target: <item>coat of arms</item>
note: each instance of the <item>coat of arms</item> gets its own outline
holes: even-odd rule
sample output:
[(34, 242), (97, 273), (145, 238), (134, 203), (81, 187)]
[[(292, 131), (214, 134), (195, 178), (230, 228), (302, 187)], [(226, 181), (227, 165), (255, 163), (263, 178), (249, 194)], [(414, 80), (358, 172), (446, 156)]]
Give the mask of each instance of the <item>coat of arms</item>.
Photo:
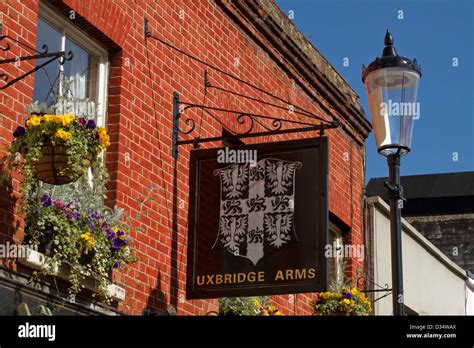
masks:
[(220, 175), (220, 213), (217, 239), (212, 248), (220, 245), (234, 255), (248, 258), (254, 265), (268, 253), (281, 249), (290, 243), (298, 240), (294, 228), (294, 208), (295, 178), (296, 170), (302, 167), (301, 162), (293, 162), (270, 158), (259, 160), (253, 167), (247, 163), (230, 165), (224, 168), (216, 169), (214, 175)]

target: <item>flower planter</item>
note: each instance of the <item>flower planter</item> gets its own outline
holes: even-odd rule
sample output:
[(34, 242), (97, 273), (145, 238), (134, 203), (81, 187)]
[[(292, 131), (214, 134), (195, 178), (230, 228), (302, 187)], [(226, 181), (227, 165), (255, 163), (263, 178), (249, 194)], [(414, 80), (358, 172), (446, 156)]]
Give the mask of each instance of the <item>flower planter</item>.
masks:
[[(21, 247), (27, 249), (19, 255), (23, 255), (18, 258), (18, 262), (33, 269), (40, 270), (44, 268), (48, 257), (41, 253), (34, 250), (23, 247)], [(124, 301), (126, 296), (126, 290), (116, 284), (110, 283), (107, 289), (108, 294), (116, 301)], [(53, 273), (58, 277), (64, 280), (69, 280), (70, 274), (70, 267), (66, 265), (55, 265)], [(98, 280), (91, 277), (87, 277), (83, 281), (84, 287), (89, 290), (94, 292), (98, 292)]]
[[(68, 161), (67, 146), (59, 144), (53, 145), (48, 139), (44, 144), (42, 150), (42, 156), (33, 165), (33, 172), (36, 178), (46, 183), (53, 185), (62, 185), (70, 183), (77, 180), (81, 175), (81, 173), (72, 173), (68, 166)], [(83, 163), (84, 167), (89, 167), (91, 163), (90, 158), (84, 158)]]

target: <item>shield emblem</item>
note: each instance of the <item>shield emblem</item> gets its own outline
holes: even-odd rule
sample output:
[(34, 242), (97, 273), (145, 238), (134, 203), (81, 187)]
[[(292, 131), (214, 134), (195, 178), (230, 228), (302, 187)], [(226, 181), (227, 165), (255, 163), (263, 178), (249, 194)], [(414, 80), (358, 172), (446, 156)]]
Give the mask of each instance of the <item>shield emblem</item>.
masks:
[(293, 162), (270, 158), (259, 160), (253, 167), (250, 163), (235, 164), (215, 170), (213, 175), (220, 175), (220, 211), (218, 231), (217, 237), (212, 248), (220, 246), (232, 254), (249, 259), (254, 265), (267, 254), (272, 253), (283, 248), (290, 243), (298, 241), (294, 226), (294, 199), (296, 170), (302, 167), (301, 162)]

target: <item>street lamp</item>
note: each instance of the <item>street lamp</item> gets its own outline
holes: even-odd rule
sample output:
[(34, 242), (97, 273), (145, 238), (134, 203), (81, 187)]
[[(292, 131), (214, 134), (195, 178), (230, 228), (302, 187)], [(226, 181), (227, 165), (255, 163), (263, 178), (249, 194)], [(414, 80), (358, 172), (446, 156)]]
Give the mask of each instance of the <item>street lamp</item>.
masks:
[(385, 46), (381, 57), (374, 60), (367, 68), (363, 64), (362, 71), (362, 80), (365, 85), (374, 132), (377, 149), (380, 154), (387, 157), (389, 169), (389, 181), (384, 184), (389, 189), (390, 203), (391, 245), (392, 265), (392, 283), (393, 315), (404, 315), (402, 256), (401, 231), (401, 210), (404, 201), (402, 188), (399, 175), (400, 157), (410, 152), (414, 120), (419, 119), (420, 109), (417, 99), (418, 84), (421, 77), (421, 69), (416, 60), (412, 60), (398, 55), (393, 44), (393, 36), (387, 31), (384, 42)]

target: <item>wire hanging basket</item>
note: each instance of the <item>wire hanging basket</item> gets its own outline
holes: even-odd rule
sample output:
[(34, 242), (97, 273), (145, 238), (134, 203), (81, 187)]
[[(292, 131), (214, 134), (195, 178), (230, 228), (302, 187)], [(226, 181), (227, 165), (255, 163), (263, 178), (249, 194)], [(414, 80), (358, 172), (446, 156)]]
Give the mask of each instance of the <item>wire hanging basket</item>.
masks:
[[(68, 164), (69, 156), (67, 152), (67, 146), (60, 144), (54, 144), (49, 140), (44, 143), (42, 150), (42, 155), (37, 162), (34, 163), (33, 168), (33, 173), (37, 179), (52, 185), (61, 185), (68, 184), (77, 180), (83, 173), (73, 173)], [(88, 167), (92, 164), (89, 158), (83, 158), (83, 166)]]

